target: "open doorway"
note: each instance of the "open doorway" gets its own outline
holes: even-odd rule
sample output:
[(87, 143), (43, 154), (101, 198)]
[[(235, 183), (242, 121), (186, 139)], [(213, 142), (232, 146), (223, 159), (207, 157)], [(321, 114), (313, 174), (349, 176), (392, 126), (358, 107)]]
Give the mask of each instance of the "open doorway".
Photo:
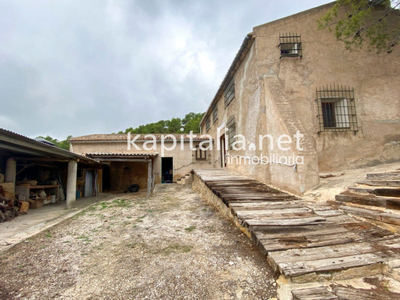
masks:
[(163, 157), (162, 159), (161, 178), (161, 182), (164, 183), (172, 183), (173, 181), (173, 158), (171, 157)]
[(220, 148), (221, 146), (220, 152), (220, 156), (221, 168), (227, 167), (226, 166), (226, 154), (225, 135), (222, 135), (220, 138)]
[(94, 195), (93, 190), (94, 192), (94, 182), (95, 184), (94, 177), (94, 172), (90, 170), (86, 170), (85, 175), (84, 197), (93, 197)]

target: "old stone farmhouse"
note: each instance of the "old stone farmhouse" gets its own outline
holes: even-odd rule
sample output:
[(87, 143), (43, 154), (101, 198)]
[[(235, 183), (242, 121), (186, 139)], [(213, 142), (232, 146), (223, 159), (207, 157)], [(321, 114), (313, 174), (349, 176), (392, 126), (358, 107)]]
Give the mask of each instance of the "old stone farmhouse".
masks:
[[(398, 48), (390, 54), (385, 53), (377, 54), (367, 49), (351, 52), (346, 50), (344, 44), (337, 41), (333, 33), (326, 30), (317, 30), (317, 21), (333, 4), (328, 4), (272, 22), (254, 27), (252, 32), (246, 36), (240, 48), (201, 123), (202, 133), (212, 135), (214, 143), (227, 144), (227, 150), (219, 150), (215, 146), (212, 152), (212, 160), (219, 159), (218, 167), (233, 169), (243, 174), (292, 192), (300, 194), (316, 186), (319, 181), (319, 173), (400, 160), (400, 52)], [(267, 165), (243, 163), (237, 158), (263, 156), (276, 161), (278, 157), (304, 157), (304, 165), (284, 159)], [(244, 147), (234, 150), (235, 134), (242, 134), (246, 139)], [(304, 136), (301, 140), (300, 145), (296, 145), (296, 132)], [(259, 135), (269, 135), (260, 142)], [(278, 147), (279, 141), (283, 150)]]
[[(378, 54), (367, 49), (351, 52), (327, 30), (317, 30), (317, 21), (333, 4), (328, 4), (272, 22), (254, 27), (252, 32), (246, 36), (215, 96), (201, 121), (202, 135), (197, 137), (195, 146), (197, 150), (190, 149), (187, 138), (183, 146), (161, 153), (159, 135), (156, 149), (151, 151), (143, 150), (144, 136), (138, 138), (141, 151), (127, 149), (127, 135), (92, 135), (72, 138), (70, 151), (106, 162), (104, 188), (123, 189), (130, 183), (137, 183), (142, 187), (155, 183), (176, 181), (192, 169), (227, 168), (300, 195), (319, 183), (319, 173), (400, 160), (400, 53), (398, 48), (391, 54), (384, 53)], [(212, 148), (203, 152), (199, 147), (199, 142), (208, 139), (207, 134), (212, 140)]]
[[(59, 165), (63, 171), (56, 183), (69, 192), (67, 199), (74, 201), (76, 197), (90, 196), (106, 190), (125, 190), (133, 183), (150, 193), (156, 183), (177, 182), (193, 169), (210, 169), (227, 168), (290, 192), (301, 194), (318, 185), (320, 172), (328, 172), (400, 160), (400, 50), (398, 46), (391, 54), (383, 53), (378, 54), (367, 49), (351, 52), (327, 30), (317, 30), (317, 21), (333, 4), (331, 3), (275, 21), (257, 26), (245, 38), (201, 122), (201, 134), (196, 134), (191, 138), (187, 135), (154, 136), (154, 147), (144, 147), (152, 139), (143, 135), (129, 137), (124, 134), (94, 134), (72, 138), (70, 146), (71, 156), (68, 151), (62, 153), (50, 146), (40, 145), (48, 150), (30, 155), (25, 148), (38, 147), (37, 142), (6, 131), (1, 131), (6, 139), (0, 156), (2, 172), (8, 174), (6, 180), (14, 182), (36, 178), (26, 170), (29, 164), (51, 169)], [(201, 148), (201, 143), (208, 141), (212, 147), (205, 149)], [(128, 146), (133, 138), (138, 148)], [(172, 147), (173, 139), (177, 140), (177, 147)], [(30, 145), (21, 147), (20, 140)], [(9, 149), (9, 143), (15, 144)]]

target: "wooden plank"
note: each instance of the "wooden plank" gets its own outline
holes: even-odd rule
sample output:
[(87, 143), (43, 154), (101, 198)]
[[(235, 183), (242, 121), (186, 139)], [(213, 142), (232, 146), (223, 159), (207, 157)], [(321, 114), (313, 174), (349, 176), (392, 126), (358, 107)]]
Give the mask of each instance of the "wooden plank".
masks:
[(293, 237), (286, 237), (279, 239), (259, 239), (258, 244), (264, 254), (275, 251), (289, 250), (293, 249), (312, 248), (329, 246), (355, 242), (359, 237), (357, 234), (350, 232), (348, 233), (333, 234), (329, 236), (325, 235), (314, 236), (310, 237), (305, 236), (292, 238)]
[(352, 214), (364, 217), (370, 219), (381, 221), (381, 215), (382, 211), (372, 210), (354, 207), (345, 206), (341, 206), (340, 209)]
[(358, 243), (341, 244), (330, 246), (316, 248), (298, 249), (294, 249), (283, 251), (276, 252), (269, 254), (269, 257), (274, 260), (274, 262), (278, 264), (281, 263), (295, 262), (302, 261), (311, 261), (324, 259), (331, 258), (337, 258), (355, 255), (357, 255), (376, 252), (375, 251), (371, 244), (367, 242)]
[(326, 220), (327, 223), (338, 224), (345, 225), (343, 224), (348, 224), (359, 223), (360, 221), (346, 214), (342, 214), (344, 215), (329, 216), (325, 216)]
[(245, 220), (245, 223), (249, 226), (301, 226), (317, 224), (326, 220), (325, 218), (319, 217), (308, 217), (308, 218), (286, 219), (251, 219)]
[(240, 211), (234, 210), (234, 214), (238, 216), (239, 218), (244, 219), (251, 219), (263, 217), (272, 217), (276, 219), (302, 217), (309, 217), (316, 216), (311, 210), (307, 209), (301, 209), (295, 208), (297, 209), (292, 209), (270, 210), (260, 210), (244, 211)]
[(400, 172), (387, 172), (385, 173), (377, 173), (367, 174), (366, 178), (369, 179), (376, 180), (374, 179), (385, 180), (396, 180), (400, 179)]
[(334, 293), (338, 296), (338, 299), (364, 300), (396, 300), (400, 299), (400, 295), (394, 293), (384, 292), (381, 290), (368, 289), (368, 290), (350, 288), (350, 287), (339, 286), (334, 289)]
[(348, 190), (354, 193), (374, 194), (374, 195), (378, 196), (387, 197), (400, 197), (400, 188), (392, 187), (349, 187)]
[(357, 267), (368, 266), (380, 263), (384, 261), (379, 255), (370, 253), (366, 253), (368, 254), (354, 255), (337, 258), (333, 258), (310, 261), (299, 262), (289, 263), (280, 263), (279, 268), (284, 275), (294, 277), (311, 273), (328, 272), (332, 272), (344, 270)]
[(335, 196), (335, 200), (339, 202), (349, 202), (358, 204), (375, 206), (380, 207), (386, 207), (386, 199), (384, 198), (379, 198), (374, 195), (368, 195), (362, 196), (364, 195), (346, 194), (342, 194), (344, 193)]
[(271, 210), (286, 209), (290, 209), (301, 208), (305, 207), (304, 205), (294, 202), (283, 202), (275, 201), (277, 202), (267, 201), (257, 201), (255, 202), (247, 202), (243, 203), (239, 202), (235, 203), (234, 202), (230, 203), (230, 207), (233, 209), (238, 210), (246, 210), (265, 209)]
[(303, 241), (299, 240), (298, 242), (293, 241), (275, 240), (263, 240), (259, 241), (258, 246), (263, 254), (266, 255), (273, 252), (277, 251), (281, 251), (295, 249), (302, 249), (323, 247), (328, 246), (339, 245), (345, 243), (351, 243), (355, 241), (355, 238), (348, 238), (338, 237), (336, 238), (331, 238), (327, 240), (315, 241)]
[(248, 194), (244, 193), (242, 194), (226, 194), (219, 196), (222, 198), (230, 201), (239, 200), (256, 200), (275, 201), (292, 201), (296, 198), (286, 195), (260, 195)]
[(400, 187), (400, 180), (370, 180), (368, 181), (363, 181), (357, 182), (360, 184), (372, 186), (383, 186), (396, 187)]
[(307, 226), (297, 227), (287, 227), (281, 228), (273, 227), (269, 228), (274, 230), (257, 230), (253, 231), (256, 240), (265, 239), (276, 239), (282, 237), (297, 237), (319, 235), (328, 235), (338, 233), (336, 234), (346, 233), (350, 231), (344, 227), (338, 226), (326, 226), (326, 224), (322, 224), (320, 225)]
[(386, 207), (392, 209), (399, 210), (400, 208), (400, 199), (389, 199), (385, 198), (387, 199), (386, 202)]
[(386, 247), (390, 249), (400, 249), (400, 237), (395, 237), (395, 238), (384, 241), (380, 241), (379, 244), (380, 245), (384, 247)]
[(313, 287), (315, 288), (304, 289), (300, 289), (291, 291), (293, 298), (293, 300), (335, 300), (339, 299), (337, 296), (330, 292), (324, 287)]
[(395, 225), (399, 225), (400, 227), (400, 215), (398, 214), (383, 213), (379, 216), (381, 217), (381, 221), (387, 223)]
[(330, 209), (332, 210), (314, 210), (315, 214), (320, 215), (318, 216), (330, 217), (339, 216), (344, 214), (344, 213), (340, 211), (335, 209)]

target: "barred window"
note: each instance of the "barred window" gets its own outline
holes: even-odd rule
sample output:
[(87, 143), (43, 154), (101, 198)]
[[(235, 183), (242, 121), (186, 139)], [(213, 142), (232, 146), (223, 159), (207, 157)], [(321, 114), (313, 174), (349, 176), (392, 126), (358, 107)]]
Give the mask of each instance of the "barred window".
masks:
[(198, 147), (195, 151), (195, 155), (196, 161), (202, 161), (207, 160), (207, 151), (205, 150), (203, 150)]
[(228, 132), (228, 140), (229, 150), (232, 150), (233, 148), (233, 143), (235, 142), (236, 128), (235, 119), (236, 118), (232, 117), (228, 120), (227, 124)]
[(301, 36), (296, 34), (286, 34), (282, 35), (281, 33), (280, 38), (280, 42), (279, 46), (281, 51), (281, 55), (280, 58), (285, 57), (297, 57), (301, 58), (302, 56), (302, 49)]
[(216, 103), (213, 108), (212, 112), (213, 118), (213, 125), (218, 119), (218, 108), (217, 103)]
[(317, 89), (318, 116), (319, 122), (319, 132), (326, 131), (342, 132), (343, 131), (351, 131), (358, 132), (358, 127), (354, 95), (354, 89), (349, 87), (336, 85), (328, 86)]
[(207, 116), (206, 123), (206, 131), (207, 133), (210, 129), (210, 118), (211, 117)]
[(235, 97), (235, 86), (234, 79), (232, 78), (229, 83), (226, 89), (225, 90), (225, 97), (224, 95), (225, 101), (225, 108), (232, 102)]

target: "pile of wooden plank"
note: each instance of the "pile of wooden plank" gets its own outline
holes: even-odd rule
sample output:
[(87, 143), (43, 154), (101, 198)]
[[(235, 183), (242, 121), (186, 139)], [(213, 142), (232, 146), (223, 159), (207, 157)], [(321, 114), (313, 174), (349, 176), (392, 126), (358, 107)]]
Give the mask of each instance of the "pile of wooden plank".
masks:
[(14, 218), (19, 215), (19, 208), (15, 206), (14, 184), (11, 182), (9, 183), (1, 183), (0, 186), (0, 223), (3, 222), (8, 221)]

